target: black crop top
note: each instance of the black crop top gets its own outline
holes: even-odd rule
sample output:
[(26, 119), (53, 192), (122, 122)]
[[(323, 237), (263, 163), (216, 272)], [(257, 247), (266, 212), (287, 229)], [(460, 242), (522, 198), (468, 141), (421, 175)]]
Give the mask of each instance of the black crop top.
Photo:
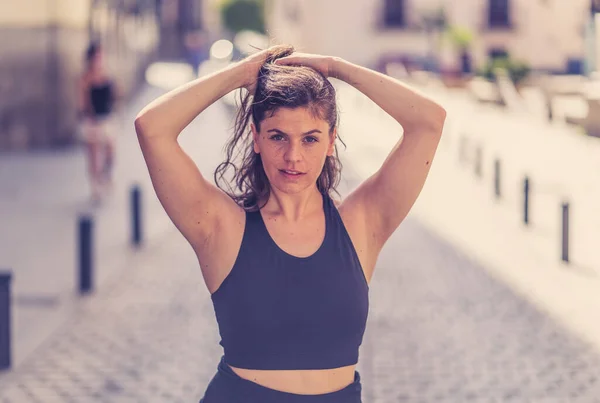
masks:
[(368, 284), (352, 243), (337, 209), (329, 195), (322, 195), (326, 222), (325, 238), (321, 246), (313, 255), (303, 258), (293, 256), (280, 249), (269, 234), (260, 212), (246, 213), (246, 222), (242, 243), (234, 266), (217, 291), (211, 295), (221, 338), (220, 345), (224, 347), (224, 358), (228, 364), (240, 368), (270, 370), (328, 369), (357, 364), (369, 309)]
[(91, 112), (96, 116), (105, 116), (109, 114), (112, 110), (113, 105), (114, 101), (114, 93), (112, 81), (108, 81), (102, 84), (94, 84), (90, 86), (89, 93), (90, 98)]

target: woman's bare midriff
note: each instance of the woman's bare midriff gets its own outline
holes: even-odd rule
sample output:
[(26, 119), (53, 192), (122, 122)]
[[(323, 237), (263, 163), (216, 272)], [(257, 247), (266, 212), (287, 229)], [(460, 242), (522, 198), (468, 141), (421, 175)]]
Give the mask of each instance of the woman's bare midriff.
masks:
[(308, 395), (315, 395), (329, 393), (341, 390), (347, 386), (354, 382), (354, 376), (356, 365), (349, 366), (331, 369), (319, 370), (255, 370), (238, 368), (231, 366), (232, 370), (242, 378), (251, 381), (268, 388), (289, 393)]

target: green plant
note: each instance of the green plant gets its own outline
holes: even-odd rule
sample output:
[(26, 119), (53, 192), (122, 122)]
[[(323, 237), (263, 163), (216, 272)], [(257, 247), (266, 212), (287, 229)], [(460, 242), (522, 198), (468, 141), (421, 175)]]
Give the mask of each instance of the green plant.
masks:
[(468, 49), (472, 43), (474, 39), (474, 35), (472, 31), (467, 28), (459, 26), (450, 26), (446, 32), (446, 37), (457, 49), (462, 50)]
[(224, 0), (221, 4), (221, 15), (224, 25), (235, 34), (243, 30), (248, 30), (265, 33), (264, 12), (265, 7), (264, 0)]
[(508, 57), (506, 58), (493, 58), (488, 61), (485, 66), (477, 71), (477, 74), (486, 78), (489, 80), (494, 80), (495, 76), (494, 71), (497, 69), (505, 70), (515, 85), (517, 85), (529, 76), (531, 69), (525, 62), (512, 59)]

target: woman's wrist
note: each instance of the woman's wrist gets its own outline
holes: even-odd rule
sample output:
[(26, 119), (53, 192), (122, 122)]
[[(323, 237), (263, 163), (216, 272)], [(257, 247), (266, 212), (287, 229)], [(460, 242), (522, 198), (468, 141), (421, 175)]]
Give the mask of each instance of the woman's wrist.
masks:
[(227, 74), (231, 76), (232, 84), (237, 88), (243, 86), (244, 82), (244, 67), (241, 62), (236, 62), (229, 65), (224, 69), (229, 72)]
[(228, 67), (232, 72), (234, 77), (232, 82), (236, 89), (239, 88), (247, 88), (250, 84), (250, 70), (246, 63), (246, 60), (242, 60), (233, 64)]
[(345, 81), (345, 78), (343, 72), (344, 66), (347, 62), (343, 58), (335, 56), (330, 57), (328, 76)]

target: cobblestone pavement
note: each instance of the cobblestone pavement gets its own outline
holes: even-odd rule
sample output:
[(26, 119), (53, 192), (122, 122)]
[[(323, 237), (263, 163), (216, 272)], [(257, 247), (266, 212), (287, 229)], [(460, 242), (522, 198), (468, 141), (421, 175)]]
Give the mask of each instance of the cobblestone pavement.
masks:
[(210, 300), (192, 251), (181, 236), (175, 235), (151, 247), (152, 253), (143, 253), (130, 261), (131, 271), (124, 273), (115, 285), (90, 297), (81, 306), (70, 322), (58, 332), (15, 372), (3, 379), (0, 384), (0, 403), (91, 402), (197, 402), (202, 388), (208, 381), (219, 357), (218, 340)]
[(487, 275), (482, 268), (427, 231), (414, 221), (407, 220), (382, 252), (371, 291), (372, 306), (365, 343), (361, 352), (361, 365), (365, 374), (364, 402), (482, 402), (589, 403), (600, 402), (600, 357), (592, 348), (566, 332), (541, 312)]

